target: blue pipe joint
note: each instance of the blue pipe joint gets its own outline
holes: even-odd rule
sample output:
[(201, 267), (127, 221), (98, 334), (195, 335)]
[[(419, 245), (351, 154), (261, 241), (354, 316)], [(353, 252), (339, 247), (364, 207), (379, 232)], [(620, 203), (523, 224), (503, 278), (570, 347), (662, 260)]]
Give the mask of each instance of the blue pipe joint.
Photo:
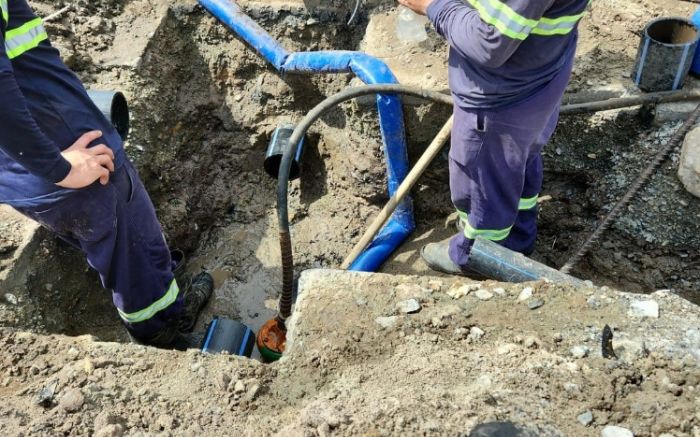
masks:
[[(299, 52), (290, 54), (266, 31), (242, 11), (236, 3), (230, 0), (198, 0), (201, 5), (250, 45), (278, 70), (283, 73), (343, 73), (352, 72), (366, 84), (394, 84), (398, 82), (395, 76), (383, 61), (361, 52), (345, 51)], [(378, 95), (376, 99), (380, 125), (387, 165), (388, 193), (392, 197), (409, 172), (409, 165), (402, 106), (400, 98), (395, 95)], [(376, 271), (415, 229), (412, 200), (407, 197), (400, 205), (380, 233), (353, 264), (349, 270), (362, 271)]]

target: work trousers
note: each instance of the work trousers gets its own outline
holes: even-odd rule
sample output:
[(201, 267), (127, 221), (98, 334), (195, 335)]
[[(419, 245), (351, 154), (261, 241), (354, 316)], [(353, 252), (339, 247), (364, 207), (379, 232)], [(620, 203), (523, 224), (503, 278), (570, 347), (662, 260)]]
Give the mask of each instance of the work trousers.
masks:
[(50, 204), (34, 208), (15, 208), (21, 213), (38, 222), (83, 252), (90, 266), (99, 272), (104, 287), (112, 291), (113, 301), (126, 327), (135, 338), (146, 342), (168, 324), (175, 323), (182, 309), (183, 297), (174, 278), (171, 256), (151, 201), (136, 171), (128, 161), (111, 175), (109, 184), (104, 186), (98, 182), (84, 189), (77, 190), (66, 198)]
[(449, 159), (450, 181), (452, 201), (458, 212), (463, 231), (454, 236), (450, 241), (449, 253), (451, 260), (464, 269), (468, 268), (470, 252), (476, 238), (491, 240), (517, 252), (528, 254), (534, 250), (537, 233), (537, 202), (543, 179), (542, 150), (554, 133), (558, 119), (561, 99), (569, 79), (571, 70), (569, 65), (543, 89), (533, 96), (517, 104), (495, 109), (465, 109), (454, 106), (454, 122)]

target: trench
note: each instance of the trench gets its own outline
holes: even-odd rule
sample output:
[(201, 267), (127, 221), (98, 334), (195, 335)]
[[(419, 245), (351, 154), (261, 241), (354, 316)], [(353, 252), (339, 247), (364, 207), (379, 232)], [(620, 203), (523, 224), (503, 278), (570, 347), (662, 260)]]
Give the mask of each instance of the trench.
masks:
[[(198, 321), (199, 330), (217, 314), (239, 320), (256, 330), (274, 315), (282, 281), (275, 212), (275, 181), (263, 171), (264, 151), (277, 124), (298, 120), (325, 96), (349, 86), (351, 76), (281, 76), (199, 8), (189, 10), (171, 9), (154, 34), (137, 69), (129, 75), (133, 126), (127, 149), (151, 195), (170, 244), (187, 252), (191, 273), (206, 269), (215, 277), (215, 294)], [(387, 198), (381, 142), (375, 108), (354, 101), (326, 115), (308, 134), (301, 178), (292, 184), (290, 206), (296, 269), (337, 268)], [(546, 176), (543, 194), (552, 198), (541, 205), (539, 244), (533, 258), (558, 268), (582, 243), (604, 213), (623, 193), (674, 124), (656, 127), (634, 110), (564, 119), (545, 153)], [(700, 203), (681, 188), (674, 171), (677, 151), (631, 207), (573, 274), (598, 284), (641, 293), (668, 288), (700, 304)], [(107, 294), (78, 253), (47, 235), (42, 247), (48, 258), (37, 262), (29, 277), (27, 306), (15, 324), (36, 331), (74, 335), (91, 334), (103, 340), (123, 341), (127, 340)], [(420, 246), (454, 234), (454, 225), (446, 218), (452, 213), (447, 163), (445, 156), (435, 161), (414, 191), (417, 230), (383, 267), (384, 272), (403, 274), (434, 274), (419, 259)], [(255, 17), (289, 49), (358, 49), (363, 28), (343, 28), (331, 20), (308, 24), (305, 17), (292, 12), (263, 9)], [(410, 159), (414, 162), (449, 115), (449, 108), (425, 105), (406, 107)]]

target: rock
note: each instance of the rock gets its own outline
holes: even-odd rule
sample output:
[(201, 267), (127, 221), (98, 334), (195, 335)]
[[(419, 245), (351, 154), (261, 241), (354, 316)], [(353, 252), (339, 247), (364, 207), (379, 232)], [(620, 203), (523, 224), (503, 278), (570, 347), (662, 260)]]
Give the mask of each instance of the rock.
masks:
[(94, 371), (95, 370), (95, 366), (93, 362), (87, 356), (84, 361), (84, 367), (83, 365), (84, 370), (87, 375), (91, 375)]
[(157, 417), (155, 424), (158, 427), (163, 430), (172, 430), (174, 427), (175, 421), (173, 417), (167, 414), (162, 414)]
[(586, 346), (574, 346), (570, 351), (571, 355), (575, 358), (579, 359), (584, 358), (589, 355), (590, 349)]
[(478, 289), (475, 294), (478, 299), (484, 301), (485, 301), (489, 300), (493, 298), (493, 294), (492, 293), (488, 291), (483, 289)]
[(511, 344), (505, 344), (499, 347), (497, 350), (498, 355), (508, 355), (518, 350), (519, 349), (517, 345), (515, 344), (509, 343)]
[(649, 353), (643, 340), (623, 337), (619, 335), (613, 339), (613, 348), (616, 356), (622, 361), (630, 364), (649, 355)]
[(43, 387), (40, 391), (37, 398), (37, 404), (44, 407), (49, 407), (52, 405), (55, 394), (56, 389), (59, 381), (55, 380)]
[(259, 393), (261, 388), (259, 384), (253, 384), (247, 391), (246, 396), (246, 400), (250, 402), (256, 399)]
[(239, 394), (240, 394), (246, 391), (246, 387), (244, 382), (241, 380), (237, 380), (234, 385), (234, 393)]
[(122, 425), (122, 429), (126, 421), (121, 417), (111, 413), (107, 411), (103, 411), (96, 416), (94, 421), (93, 426), (95, 430), (99, 430), (107, 427), (110, 425)]
[(484, 336), (485, 332), (481, 329), (475, 326), (470, 328), (469, 335), (468, 337), (474, 340), (478, 340), (482, 338)]
[(120, 424), (109, 424), (97, 430), (94, 437), (119, 437), (123, 436), (124, 432), (124, 427)]
[(442, 281), (438, 280), (430, 280), (428, 283), (428, 287), (431, 292), (440, 292), (442, 289), (443, 285), (444, 285)]
[(634, 434), (628, 429), (616, 426), (606, 426), (601, 433), (601, 437), (634, 437)]
[(518, 297), (519, 302), (520, 301), (525, 301), (529, 299), (533, 296), (534, 291), (532, 287), (525, 287), (521, 292)]
[(391, 316), (389, 317), (377, 317), (375, 320), (376, 323), (380, 325), (383, 329), (391, 329), (395, 327), (397, 323), (399, 318), (396, 316)]
[(85, 399), (83, 395), (79, 389), (71, 389), (64, 394), (61, 398), (59, 402), (59, 408), (68, 413), (74, 413), (80, 410), (85, 403)]
[(561, 343), (563, 340), (563, 334), (561, 333), (555, 333), (552, 338), (552, 340), (556, 343)]
[(479, 284), (475, 284), (461, 285), (455, 284), (448, 290), (447, 295), (455, 299), (459, 299), (467, 295), (471, 292), (480, 289)]
[(421, 309), (421, 304), (415, 299), (408, 299), (397, 304), (396, 307), (399, 312), (406, 314), (411, 314), (419, 312)]
[(530, 299), (527, 304), (529, 309), (533, 310), (537, 309), (541, 307), (545, 304), (544, 300), (540, 299)]
[(647, 300), (645, 301), (632, 301), (630, 304), (629, 315), (635, 317), (659, 318), (659, 306), (657, 302), (652, 300)]
[(400, 284), (394, 288), (395, 294), (398, 299), (410, 299), (424, 294), (424, 289), (416, 284)]
[(222, 390), (227, 390), (231, 379), (229, 375), (225, 373), (220, 373), (217, 382), (219, 386)]
[(469, 334), (470, 334), (470, 330), (465, 328), (456, 328), (454, 331), (454, 335), (455, 339), (460, 340), (467, 338), (468, 338)]
[(12, 305), (18, 305), (18, 299), (14, 294), (10, 293), (6, 293), (4, 296), (5, 301), (9, 304)]
[(535, 349), (539, 348), (541, 342), (538, 338), (531, 336), (530, 336), (525, 339), (523, 344), (526, 348)]
[(493, 292), (497, 295), (502, 297), (506, 295), (507, 294), (505, 289), (500, 287), (498, 288), (493, 289)]
[(593, 421), (593, 415), (591, 411), (590, 410), (581, 414), (577, 417), (577, 421), (583, 425), (584, 426), (589, 426)]
[(678, 176), (685, 188), (692, 194), (700, 198), (700, 127), (696, 127), (686, 136), (681, 153)]

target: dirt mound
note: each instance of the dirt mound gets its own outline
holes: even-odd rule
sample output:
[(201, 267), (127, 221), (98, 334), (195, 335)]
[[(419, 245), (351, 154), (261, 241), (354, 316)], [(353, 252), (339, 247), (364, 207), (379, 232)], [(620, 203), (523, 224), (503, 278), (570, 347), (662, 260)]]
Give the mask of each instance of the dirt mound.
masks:
[[(597, 436), (606, 425), (626, 427), (639, 436), (700, 434), (697, 390), (700, 383), (700, 310), (672, 294), (658, 293), (648, 298), (598, 289), (575, 290), (544, 283), (515, 285), (325, 271), (306, 271), (300, 281), (300, 299), (291, 326), (289, 355), (273, 366), (231, 357), (167, 352), (131, 345), (95, 343), (88, 338), (45, 337), (6, 330), (2, 331), (3, 369), (0, 392), (6, 401), (0, 407), (0, 429), (7, 435), (71, 434), (130, 435), (161, 432), (172, 435), (330, 435), (466, 434), (478, 423), (509, 419), (542, 435)], [(602, 330), (607, 323), (612, 329), (615, 358), (602, 358)], [(417, 313), (404, 314), (408, 299), (418, 304)], [(542, 300), (542, 306), (532, 310), (531, 299)]]

